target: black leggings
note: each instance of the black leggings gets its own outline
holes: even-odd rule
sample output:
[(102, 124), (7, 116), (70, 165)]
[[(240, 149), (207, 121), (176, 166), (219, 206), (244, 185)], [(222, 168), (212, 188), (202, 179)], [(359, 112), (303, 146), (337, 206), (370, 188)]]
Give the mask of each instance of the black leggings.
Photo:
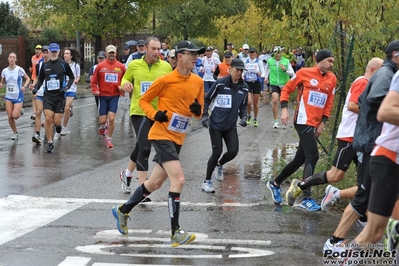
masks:
[(151, 150), (151, 143), (148, 139), (148, 134), (151, 127), (154, 122), (145, 116), (133, 115), (130, 117), (134, 129), (136, 133), (136, 142), (134, 151), (131, 153), (130, 158), (132, 161), (136, 163), (136, 167), (137, 171), (148, 171), (148, 158), (150, 154)]
[[(305, 125), (301, 125), (295, 124), (295, 128), (299, 136), (299, 143), (294, 159), (284, 167), (280, 174), (276, 177), (275, 181), (278, 185), (282, 184), (284, 180), (290, 176), (304, 164), (303, 176), (303, 180), (310, 176), (314, 173), (315, 166), (319, 158), (319, 153), (315, 133), (315, 128), (311, 126)], [(311, 197), (311, 186), (304, 190), (304, 197)]]
[(222, 131), (210, 128), (209, 129), (212, 147), (212, 154), (208, 161), (206, 177), (206, 180), (210, 180), (214, 169), (217, 165), (218, 161), (222, 153), (223, 147), (222, 139), (226, 143), (227, 150), (219, 161), (219, 164), (222, 165), (234, 159), (238, 153), (239, 147), (239, 142), (238, 138), (237, 129), (232, 129), (228, 131)]

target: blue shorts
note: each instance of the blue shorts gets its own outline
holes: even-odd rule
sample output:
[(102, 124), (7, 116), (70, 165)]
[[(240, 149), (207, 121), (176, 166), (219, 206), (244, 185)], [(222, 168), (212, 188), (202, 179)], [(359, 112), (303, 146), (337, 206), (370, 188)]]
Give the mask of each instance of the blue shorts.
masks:
[(68, 90), (65, 94), (65, 97), (74, 97), (75, 99), (76, 95), (76, 92), (68, 92)]
[(36, 96), (36, 100), (42, 101), (43, 103), (43, 97), (41, 96)]
[(99, 116), (103, 116), (108, 114), (108, 112), (112, 112), (115, 113), (117, 112), (119, 99), (120, 96), (119, 95), (117, 96), (99, 96), (99, 101), (98, 110)]
[(19, 99), (13, 99), (5, 97), (5, 100), (9, 101), (15, 104), (19, 103), (23, 103), (24, 99), (24, 95), (22, 91), (20, 89), (20, 92), (18, 98)]

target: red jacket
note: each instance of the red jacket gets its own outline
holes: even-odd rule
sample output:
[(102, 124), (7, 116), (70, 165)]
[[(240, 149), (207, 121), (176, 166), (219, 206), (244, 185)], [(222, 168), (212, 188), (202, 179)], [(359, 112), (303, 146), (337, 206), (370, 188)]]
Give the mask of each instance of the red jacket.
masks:
[(93, 93), (99, 92), (99, 96), (116, 96), (120, 95), (119, 85), (124, 74), (126, 70), (125, 65), (116, 60), (112, 61), (107, 59), (99, 64), (98, 64), (95, 70), (91, 79), (91, 87)]

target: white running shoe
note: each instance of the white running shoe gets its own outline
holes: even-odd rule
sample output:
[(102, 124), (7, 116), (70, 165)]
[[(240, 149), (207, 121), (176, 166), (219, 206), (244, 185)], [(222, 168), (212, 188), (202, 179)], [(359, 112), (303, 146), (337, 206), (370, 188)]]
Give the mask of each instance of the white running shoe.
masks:
[(279, 124), (278, 120), (275, 120), (273, 124), (273, 128), (276, 129), (279, 127)]
[(201, 190), (208, 193), (215, 193), (215, 189), (213, 187), (212, 181), (210, 180), (207, 180), (203, 181), (202, 185)]

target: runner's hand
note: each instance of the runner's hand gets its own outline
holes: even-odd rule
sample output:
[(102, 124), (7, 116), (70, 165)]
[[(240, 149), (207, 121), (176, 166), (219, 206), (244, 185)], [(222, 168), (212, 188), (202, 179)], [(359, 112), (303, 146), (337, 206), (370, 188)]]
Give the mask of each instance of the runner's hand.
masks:
[(162, 122), (168, 122), (169, 120), (166, 114), (167, 112), (167, 110), (164, 111), (158, 110), (154, 118), (155, 121)]
[(244, 116), (243, 119), (242, 117), (239, 123), (240, 126), (245, 127), (247, 126), (247, 121), (246, 123), (247, 117), (248, 116)]
[(197, 116), (199, 116), (201, 113), (202, 107), (198, 102), (197, 98), (195, 98), (195, 102), (194, 102), (188, 107), (190, 108), (190, 112)]

